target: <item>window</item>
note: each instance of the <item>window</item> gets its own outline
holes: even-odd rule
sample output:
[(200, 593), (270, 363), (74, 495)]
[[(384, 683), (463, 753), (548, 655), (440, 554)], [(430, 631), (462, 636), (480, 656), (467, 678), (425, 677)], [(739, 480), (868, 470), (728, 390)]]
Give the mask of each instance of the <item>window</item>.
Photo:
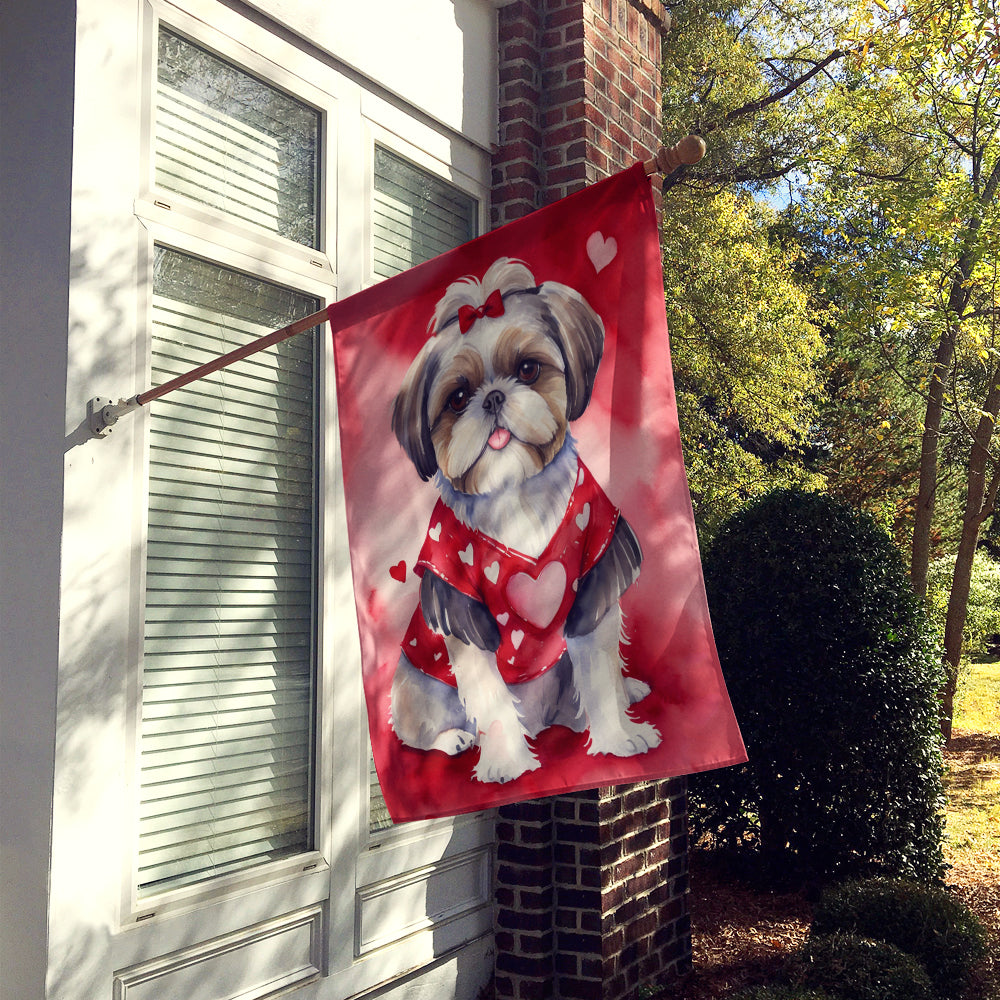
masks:
[(161, 26), (159, 33), (155, 125), (155, 185), (221, 211), (233, 218), (310, 247), (318, 246), (319, 113), (298, 101)]
[(374, 165), (373, 246), (375, 274), (380, 278), (390, 277), (472, 239), (477, 235), (477, 203), (470, 195), (376, 144)]
[[(317, 351), (313, 332), (288, 340), (157, 400), (149, 415), (149, 477), (142, 693), (137, 884), (139, 899), (313, 849), (313, 757), (316, 689)], [(154, 156), (157, 190), (176, 193), (246, 228), (315, 247), (319, 232), (319, 112), (161, 26), (159, 34)], [(151, 380), (155, 386), (319, 308), (315, 296), (158, 244), (153, 258)]]
[[(262, 996), (281, 984), (322, 978), (322, 997), (354, 996), (469, 945), (483, 950), (491, 924), (491, 815), (392, 827), (370, 774), (359, 647), (339, 460), (332, 339), (325, 324), (154, 400), (137, 414), (135, 451), (144, 492), (130, 551), (139, 586), (130, 595), (137, 672), (129, 678), (134, 780), (122, 803), (131, 822), (115, 960), (123, 990), (139, 982), (184, 996), (204, 966), (220, 985), (240, 991), (244, 973)], [(143, 180), (135, 204), (141, 236), (140, 387), (154, 386), (477, 235), (490, 173), (486, 151), (392, 102), (309, 46), (212, 0), (155, 0), (144, 8), (148, 20)]]
[[(180, 886), (311, 848), (312, 728), (314, 692), (314, 347), (311, 333), (284, 342), (168, 395), (151, 410), (148, 526), (142, 716), (139, 893)], [(317, 309), (315, 299), (158, 246), (154, 266), (152, 377), (156, 385)]]

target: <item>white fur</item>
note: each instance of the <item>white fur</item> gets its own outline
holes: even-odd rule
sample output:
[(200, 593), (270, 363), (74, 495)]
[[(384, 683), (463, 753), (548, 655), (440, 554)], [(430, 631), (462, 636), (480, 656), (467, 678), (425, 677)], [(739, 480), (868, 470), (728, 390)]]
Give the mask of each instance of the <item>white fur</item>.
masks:
[(480, 757), (474, 771), (477, 780), (489, 782), (506, 782), (540, 766), (538, 760), (527, 743), (527, 733), (518, 714), (515, 702), (498, 671), (494, 657), (451, 636), (445, 636), (445, 642), (456, 681), (459, 698), (476, 733), (480, 748)]
[(604, 616), (593, 631), (585, 636), (567, 638), (567, 645), (573, 667), (573, 681), (579, 697), (579, 712), (586, 720), (589, 733), (587, 753), (627, 756), (645, 752), (660, 744), (660, 734), (651, 724), (637, 722), (627, 712), (632, 701), (623, 673), (619, 644), (622, 640), (622, 613), (616, 604)]
[(459, 493), (439, 473), (436, 484), (444, 501), (465, 525), (495, 539), (508, 548), (534, 558), (541, 555), (563, 518), (579, 474), (577, 452), (572, 436), (567, 435), (565, 443), (553, 460), (539, 473), (516, 486), (481, 495)]

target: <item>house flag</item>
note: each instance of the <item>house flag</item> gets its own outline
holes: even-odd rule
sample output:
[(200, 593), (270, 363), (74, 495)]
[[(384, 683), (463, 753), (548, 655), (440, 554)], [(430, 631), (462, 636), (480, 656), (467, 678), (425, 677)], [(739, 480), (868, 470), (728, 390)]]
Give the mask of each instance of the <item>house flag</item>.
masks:
[(670, 363), (655, 207), (642, 163), (331, 306), (349, 547), (373, 756), (389, 813), (396, 822), (474, 811), (517, 800), (728, 766), (747, 759), (715, 651), (680, 444)]

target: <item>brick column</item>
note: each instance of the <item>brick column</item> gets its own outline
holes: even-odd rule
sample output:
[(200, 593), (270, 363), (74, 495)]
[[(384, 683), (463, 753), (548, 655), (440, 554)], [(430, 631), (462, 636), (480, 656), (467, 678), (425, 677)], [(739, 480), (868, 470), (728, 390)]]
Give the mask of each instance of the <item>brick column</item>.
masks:
[[(604, 788), (501, 808), (497, 825), (496, 930), (496, 997), (514, 1000), (621, 1000), (641, 985), (681, 974), (690, 967), (691, 948), (688, 912), (686, 782), (684, 778)], [(493, 163), (492, 224), (501, 225), (649, 156), (660, 143), (660, 51), (669, 20), (661, 0), (514, 0), (499, 9), (499, 136)]]

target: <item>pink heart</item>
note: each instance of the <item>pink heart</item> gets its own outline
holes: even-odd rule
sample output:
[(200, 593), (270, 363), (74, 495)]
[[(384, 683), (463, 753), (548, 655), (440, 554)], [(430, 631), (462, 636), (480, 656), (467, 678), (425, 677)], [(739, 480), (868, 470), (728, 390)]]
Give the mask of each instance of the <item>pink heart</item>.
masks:
[(601, 232), (596, 231), (587, 239), (586, 248), (588, 256), (595, 268), (597, 274), (614, 259), (617, 253), (617, 240), (613, 237), (605, 238)]
[(535, 578), (525, 572), (517, 573), (508, 580), (506, 587), (506, 595), (514, 611), (524, 620), (539, 628), (546, 628), (554, 619), (561, 605), (566, 591), (567, 577), (566, 570), (562, 563), (555, 561), (547, 564)]

